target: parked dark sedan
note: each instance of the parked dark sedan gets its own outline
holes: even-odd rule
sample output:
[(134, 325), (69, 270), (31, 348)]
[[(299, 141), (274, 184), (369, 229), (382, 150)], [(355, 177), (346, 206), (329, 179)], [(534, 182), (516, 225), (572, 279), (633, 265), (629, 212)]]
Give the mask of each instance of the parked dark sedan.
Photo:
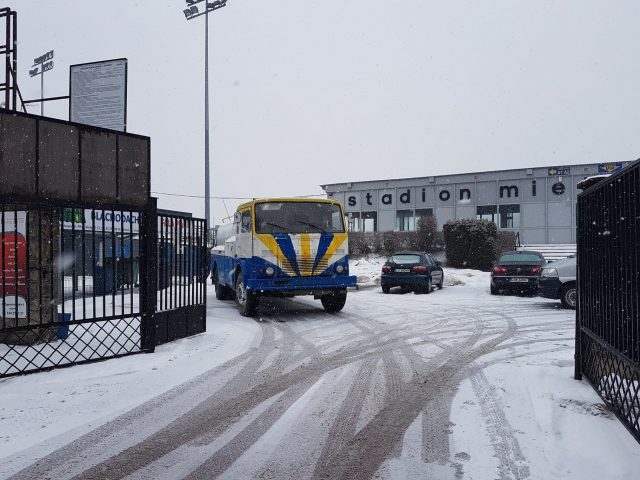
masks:
[(504, 290), (514, 292), (528, 292), (532, 293), (537, 292), (538, 279), (542, 269), (546, 262), (542, 254), (534, 251), (514, 251), (503, 253), (493, 267), (491, 273), (491, 294), (498, 294), (500, 290)]
[(401, 251), (393, 254), (382, 267), (381, 285), (383, 293), (389, 293), (390, 289), (394, 287), (401, 287), (404, 291), (409, 291), (413, 290), (417, 293), (430, 293), (433, 286), (443, 288), (444, 275), (440, 264), (434, 260), (430, 254), (424, 252), (408, 251)]

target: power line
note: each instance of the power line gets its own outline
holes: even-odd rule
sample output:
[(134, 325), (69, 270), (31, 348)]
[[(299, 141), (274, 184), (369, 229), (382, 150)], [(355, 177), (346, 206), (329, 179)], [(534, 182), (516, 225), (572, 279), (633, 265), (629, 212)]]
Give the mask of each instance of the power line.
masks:
[[(206, 197), (202, 195), (191, 195), (174, 193), (153, 191), (150, 193), (158, 195), (171, 196), (192, 198), (196, 198), (201, 199)], [(219, 196), (211, 196), (210, 199), (223, 200), (254, 200), (258, 197), (241, 197)], [(300, 195), (289, 197), (292, 198), (302, 198), (323, 197), (325, 194), (310, 194), (308, 195)]]

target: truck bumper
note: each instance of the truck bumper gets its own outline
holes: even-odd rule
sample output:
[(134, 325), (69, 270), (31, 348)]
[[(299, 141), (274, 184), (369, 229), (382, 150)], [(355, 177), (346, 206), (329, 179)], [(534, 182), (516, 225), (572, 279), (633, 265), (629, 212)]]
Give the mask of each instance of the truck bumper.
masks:
[(294, 277), (259, 279), (248, 279), (245, 281), (247, 289), (259, 292), (287, 292), (295, 294), (311, 294), (321, 291), (330, 291), (341, 290), (349, 288), (357, 288), (357, 276), (340, 276), (328, 277)]

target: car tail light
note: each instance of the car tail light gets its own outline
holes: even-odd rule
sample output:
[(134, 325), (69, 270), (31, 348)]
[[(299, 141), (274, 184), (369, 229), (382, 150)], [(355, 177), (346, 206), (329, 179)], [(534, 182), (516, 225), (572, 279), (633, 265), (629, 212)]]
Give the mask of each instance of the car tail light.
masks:
[(539, 266), (534, 266), (533, 268), (532, 266), (531, 272), (535, 274), (539, 274), (541, 271), (541, 267)]
[(391, 267), (385, 265), (385, 266), (382, 267), (382, 271), (383, 273), (387, 273), (391, 272)]
[(423, 266), (416, 266), (412, 267), (411, 271), (415, 273), (425, 273), (427, 272), (427, 268)]
[(507, 273), (507, 269), (505, 267), (499, 266), (494, 266), (493, 269), (493, 273), (497, 273), (501, 274), (503, 273)]

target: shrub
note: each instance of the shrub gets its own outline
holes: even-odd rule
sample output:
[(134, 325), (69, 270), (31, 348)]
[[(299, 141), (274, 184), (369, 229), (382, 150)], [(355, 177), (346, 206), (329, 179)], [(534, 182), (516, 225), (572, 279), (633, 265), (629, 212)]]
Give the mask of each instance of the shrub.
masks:
[(448, 265), (457, 268), (470, 268), (488, 271), (496, 257), (497, 226), (492, 222), (485, 220), (460, 219), (449, 221), (443, 227)]
[(417, 225), (416, 226), (415, 245), (414, 249), (420, 251), (430, 252), (434, 250), (437, 232), (437, 223), (435, 217), (431, 216), (418, 217)]
[(360, 256), (364, 256), (372, 253), (372, 249), (367, 240), (366, 234), (362, 232), (351, 232), (348, 236), (349, 246), (349, 250), (350, 254)]
[(494, 258), (495, 261), (503, 252), (512, 251), (516, 250), (516, 236), (515, 232), (509, 231), (498, 231), (496, 241), (496, 252)]
[(381, 253), (387, 256), (390, 255), (396, 251), (405, 249), (403, 245), (403, 239), (401, 235), (398, 234), (401, 232), (395, 232), (389, 231), (387, 232), (381, 232), (382, 238), (382, 249)]
[(387, 256), (399, 250), (412, 250), (432, 252), (442, 248), (443, 242), (441, 237), (442, 233), (436, 231), (436, 226), (435, 219), (428, 216), (426, 222), (421, 226), (420, 221), (418, 225), (418, 231), (414, 232), (395, 232), (391, 231), (383, 232), (349, 232), (349, 251), (352, 256), (364, 256), (372, 254)]

